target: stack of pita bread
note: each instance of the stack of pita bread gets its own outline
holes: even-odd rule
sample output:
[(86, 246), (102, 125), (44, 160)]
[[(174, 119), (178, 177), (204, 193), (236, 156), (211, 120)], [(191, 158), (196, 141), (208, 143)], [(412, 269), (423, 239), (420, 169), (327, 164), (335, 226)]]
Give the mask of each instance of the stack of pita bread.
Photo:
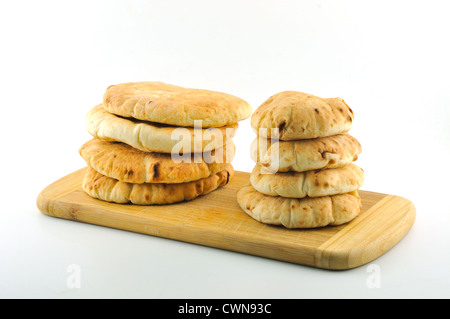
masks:
[(251, 126), (258, 135), (252, 144), (251, 155), (256, 164), (250, 178), (250, 183), (238, 191), (237, 200), (242, 209), (253, 218), (265, 224), (283, 225), (288, 228), (313, 228), (347, 223), (356, 217), (361, 211), (361, 201), (357, 190), (363, 185), (364, 171), (354, 164), (362, 150), (359, 142), (347, 132), (352, 128), (354, 117), (353, 112), (341, 98), (323, 98), (295, 91), (285, 91), (272, 96), (257, 109), (251, 119)]
[(169, 204), (191, 200), (227, 184), (234, 173), (231, 162), (235, 154), (235, 147), (232, 140), (238, 128), (238, 122), (251, 116), (252, 110), (248, 103), (241, 99), (228, 94), (205, 90), (185, 88), (159, 82), (133, 82), (109, 86), (103, 96), (103, 103), (94, 107), (86, 116), (87, 131), (94, 137), (80, 148), (80, 154), (88, 166), (83, 185), (83, 190), (92, 197), (114, 203), (145, 205)]

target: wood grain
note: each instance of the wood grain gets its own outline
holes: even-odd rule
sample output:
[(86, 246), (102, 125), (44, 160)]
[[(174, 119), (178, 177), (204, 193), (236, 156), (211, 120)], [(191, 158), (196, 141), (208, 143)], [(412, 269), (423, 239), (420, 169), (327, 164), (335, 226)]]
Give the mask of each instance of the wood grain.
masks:
[(238, 171), (228, 185), (211, 193), (188, 202), (168, 205), (145, 206), (113, 204), (91, 198), (82, 191), (81, 185), (85, 169), (81, 169), (51, 184), (40, 193), (37, 200), (37, 205), (40, 211), (49, 216), (98, 225), (218, 248), (325, 269), (351, 269), (372, 261), (388, 251), (406, 235), (415, 222), (415, 207), (409, 200), (396, 196), (364, 191), (360, 191), (364, 210), (356, 219), (345, 225), (304, 230), (288, 229), (279, 226), (265, 225), (253, 219), (241, 210), (236, 200), (236, 193), (239, 188), (248, 183), (250, 174)]

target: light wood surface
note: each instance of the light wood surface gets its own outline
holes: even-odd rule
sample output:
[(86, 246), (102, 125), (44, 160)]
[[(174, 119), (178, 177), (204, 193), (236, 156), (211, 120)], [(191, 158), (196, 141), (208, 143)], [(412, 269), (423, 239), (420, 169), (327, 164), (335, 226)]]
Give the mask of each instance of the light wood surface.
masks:
[(81, 185), (85, 170), (84, 168), (65, 177), (50, 185), (39, 194), (37, 204), (40, 211), (49, 216), (125, 230), (259, 256), (309, 266), (326, 269), (351, 269), (370, 262), (388, 251), (406, 235), (415, 221), (415, 207), (409, 200), (396, 196), (364, 191), (359, 191), (363, 204), (363, 211), (356, 219), (345, 225), (306, 230), (286, 229), (280, 226), (265, 225), (253, 219), (241, 210), (236, 200), (236, 192), (242, 186), (248, 183), (250, 174), (238, 171), (227, 186), (192, 201), (170, 205), (154, 206), (144, 206), (113, 204), (91, 198), (82, 191)]

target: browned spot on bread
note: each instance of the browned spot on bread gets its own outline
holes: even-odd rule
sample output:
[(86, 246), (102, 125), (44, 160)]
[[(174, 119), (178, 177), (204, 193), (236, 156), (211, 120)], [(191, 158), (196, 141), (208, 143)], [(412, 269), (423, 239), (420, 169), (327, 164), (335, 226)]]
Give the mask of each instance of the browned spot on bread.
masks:
[(353, 120), (353, 119), (349, 114), (348, 119), (351, 123)]
[(228, 172), (227, 173), (227, 179), (226, 184), (228, 184), (230, 179), (231, 174)]
[(279, 126), (279, 130), (281, 131), (285, 128), (286, 124), (286, 121), (284, 121), (280, 123)]
[(318, 114), (320, 114), (319, 110), (316, 108), (315, 107), (315, 112)]
[(339, 111), (342, 112), (344, 111), (343, 108), (339, 108)]
[(318, 179), (315, 180), (315, 185), (318, 186), (320, 186), (320, 183)]
[(161, 164), (157, 163), (153, 165), (153, 176), (156, 180), (160, 175), (159, 169), (160, 165)]
[(147, 202), (150, 201), (150, 197), (147, 193), (145, 196), (145, 199)]
[(334, 165), (336, 163), (335, 159), (330, 159), (329, 163), (330, 165)]
[(126, 174), (130, 177), (131, 176), (135, 173), (134, 172), (133, 170), (127, 170)]

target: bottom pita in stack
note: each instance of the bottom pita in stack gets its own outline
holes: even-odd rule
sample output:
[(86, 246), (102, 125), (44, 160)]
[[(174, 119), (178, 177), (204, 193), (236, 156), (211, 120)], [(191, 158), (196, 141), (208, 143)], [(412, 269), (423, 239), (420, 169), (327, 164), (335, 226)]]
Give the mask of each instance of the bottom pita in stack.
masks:
[(192, 200), (202, 195), (207, 194), (228, 183), (234, 172), (231, 163), (227, 168), (209, 177), (194, 181), (183, 183), (175, 183), (171, 184), (159, 183), (153, 183), (135, 184), (119, 181), (101, 174), (89, 167), (85, 176), (82, 187), (85, 192), (92, 197), (105, 201), (126, 204), (131, 203), (137, 205), (148, 205), (169, 204)]
[(281, 225), (287, 228), (313, 228), (322, 227), (330, 225), (340, 225), (348, 222), (354, 218), (359, 214), (361, 207), (361, 202), (357, 191), (345, 194), (312, 198), (305, 198), (301, 199), (293, 198), (287, 198), (279, 196), (271, 196), (263, 194), (257, 191), (250, 184), (238, 190), (237, 199), (242, 209), (249, 215), (256, 220), (266, 224)]

